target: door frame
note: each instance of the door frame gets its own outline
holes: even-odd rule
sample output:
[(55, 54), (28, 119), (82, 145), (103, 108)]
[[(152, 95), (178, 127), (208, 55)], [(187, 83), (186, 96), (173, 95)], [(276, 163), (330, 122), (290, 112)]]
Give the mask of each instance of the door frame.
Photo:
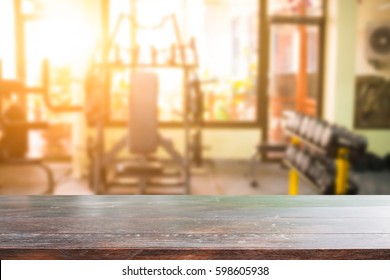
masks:
[[(317, 26), (319, 31), (319, 61), (318, 74), (319, 80), (318, 91), (318, 102), (317, 117), (322, 118), (323, 116), (323, 103), (324, 85), (325, 63), (326, 30), (328, 7), (328, 0), (323, 0), (323, 15), (320, 17), (306, 16), (308, 17), (286, 16), (269, 16), (268, 13), (269, 1), (273, 0), (259, 0), (260, 13), (259, 24), (259, 57), (260, 57), (258, 82), (259, 88), (259, 99), (258, 109), (261, 131), (261, 143), (267, 143), (268, 139), (270, 115), (269, 100), (269, 86), (270, 54), (270, 32), (273, 25), (282, 24), (287, 24), (298, 25), (302, 24), (310, 26)], [(264, 162), (268, 162), (279, 161), (269, 157), (266, 151), (262, 150), (261, 153), (261, 157)]]

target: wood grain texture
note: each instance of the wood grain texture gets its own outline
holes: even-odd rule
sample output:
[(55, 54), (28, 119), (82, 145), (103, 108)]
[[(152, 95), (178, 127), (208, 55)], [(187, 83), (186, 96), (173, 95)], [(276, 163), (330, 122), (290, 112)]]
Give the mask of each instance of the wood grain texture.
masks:
[(7, 259), (390, 259), (390, 197), (341, 196), (263, 197), (158, 196), (20, 196), (18, 197), (0, 197), (0, 259)]

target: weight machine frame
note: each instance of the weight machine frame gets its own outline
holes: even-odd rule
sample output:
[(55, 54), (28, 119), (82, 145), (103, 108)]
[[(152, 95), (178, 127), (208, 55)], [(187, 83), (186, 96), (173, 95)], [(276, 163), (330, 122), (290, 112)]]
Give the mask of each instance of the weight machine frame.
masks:
[[(132, 16), (126, 16), (121, 14), (118, 18), (114, 28), (104, 48), (102, 58), (103, 61), (101, 65), (92, 66), (91, 73), (97, 71), (98, 79), (104, 81), (103, 92), (104, 98), (100, 100), (109, 100), (110, 88), (110, 73), (112, 68), (127, 69), (132, 73), (138, 69), (177, 69), (183, 71), (183, 117), (184, 139), (185, 144), (184, 153), (182, 157), (173, 147), (170, 142), (159, 136), (159, 144), (170, 156), (177, 163), (182, 166), (183, 183), (186, 194), (190, 194), (190, 179), (191, 175), (190, 168), (190, 138), (191, 122), (190, 117), (191, 107), (191, 89), (193, 85), (190, 81), (190, 75), (198, 68), (196, 46), (192, 49), (195, 61), (192, 65), (188, 63), (186, 57), (183, 43), (175, 15), (164, 17), (159, 25), (163, 25), (166, 21), (171, 21), (175, 34), (178, 46), (181, 64), (140, 64), (133, 60), (130, 64), (120, 64), (110, 63), (109, 58), (110, 53), (114, 47), (114, 43), (120, 27), (124, 20), (128, 20), (131, 24), (131, 28), (138, 28), (136, 21)], [(99, 115), (98, 120), (95, 124), (96, 139), (94, 145), (89, 149), (91, 161), (91, 173), (90, 182), (93, 187), (94, 191), (98, 194), (107, 189), (108, 184), (106, 176), (107, 170), (114, 163), (119, 152), (127, 146), (128, 138), (127, 133), (117, 142), (111, 150), (105, 153), (105, 124), (110, 123), (109, 114), (104, 104), (99, 104), (98, 109)], [(132, 44), (134, 46), (134, 38), (131, 38)]]
[[(163, 68), (181, 69), (184, 72), (183, 85), (184, 96), (183, 101), (184, 110), (183, 119), (183, 126), (185, 130), (185, 144), (184, 159), (186, 192), (189, 193), (190, 171), (190, 154), (195, 152), (196, 147), (190, 145), (190, 131), (193, 123), (196, 129), (203, 127), (203, 122), (200, 121), (201, 117), (195, 115), (189, 116), (195, 98), (190, 94), (194, 94), (194, 90), (199, 84), (190, 80), (198, 66), (198, 55), (196, 51), (196, 47), (193, 48), (194, 63), (187, 63), (185, 53), (181, 47), (183, 44), (175, 15), (166, 16), (162, 21), (171, 20), (173, 24), (174, 31), (179, 45), (179, 53), (182, 64), (176, 65), (142, 65), (138, 64), (128, 65), (116, 65), (109, 62), (109, 53), (112, 48), (116, 34), (122, 21), (128, 19), (132, 24), (131, 31), (138, 27), (136, 21), (132, 16), (121, 15), (116, 24), (114, 30), (113, 34), (110, 38), (109, 29), (109, 1), (102, 1), (102, 18), (103, 48), (101, 57), (102, 61), (101, 65), (97, 65), (101, 73), (99, 78), (103, 81), (102, 96), (102, 100), (107, 102), (110, 98), (109, 94), (110, 82), (109, 70), (116, 67), (129, 68), (133, 71), (137, 68)], [(123, 138), (115, 145), (113, 149), (105, 153), (105, 144), (104, 137), (106, 128), (119, 126), (109, 118), (109, 114), (103, 110), (101, 120), (95, 126), (96, 136), (97, 142), (92, 152), (97, 161), (91, 169), (94, 174), (92, 180), (96, 182), (95, 190), (100, 189), (100, 185), (104, 182), (97, 171), (99, 170), (114, 158), (122, 146)], [(62, 113), (79, 113), (85, 110), (84, 106), (62, 105), (53, 104), (50, 98), (50, 66), (48, 60), (44, 60), (42, 66), (42, 87), (31, 89), (33, 92), (41, 94), (46, 108), (53, 112)], [(25, 56), (23, 48), (25, 41), (18, 43), (19, 48), (17, 52), (17, 56), (18, 74), (22, 80), (25, 78)], [(17, 38), (20, 40), (24, 38), (24, 29), (25, 19), (22, 15), (20, 7), (20, 1), (17, 0), (15, 6), (15, 15), (18, 26), (18, 34)], [(47, 127), (48, 123), (41, 123), (39, 124), (28, 124), (31, 126)], [(169, 147), (164, 148), (177, 160), (178, 156), (171, 152)], [(134, 34), (130, 34), (131, 39), (133, 44)], [(167, 146), (163, 140), (161, 144)], [(200, 93), (195, 90), (195, 95)], [(199, 138), (201, 142), (201, 133)]]
[[(50, 100), (46, 98), (47, 96), (47, 85), (41, 88), (37, 87), (27, 87), (22, 83), (17, 81), (9, 80), (3, 80), (2, 73), (2, 64), (0, 61), (0, 124), (5, 127), (15, 126), (26, 129), (28, 133), (29, 130), (45, 129), (48, 127), (48, 123), (44, 122), (13, 121), (9, 121), (3, 117), (2, 106), (4, 94), (14, 93), (24, 98), (26, 95), (31, 94), (42, 95), (46, 101)], [(32, 166), (40, 168), (45, 174), (47, 178), (47, 182), (48, 186), (46, 191), (42, 194), (53, 194), (55, 185), (53, 173), (49, 167), (43, 163), (43, 159), (15, 158), (0, 158), (0, 166)]]

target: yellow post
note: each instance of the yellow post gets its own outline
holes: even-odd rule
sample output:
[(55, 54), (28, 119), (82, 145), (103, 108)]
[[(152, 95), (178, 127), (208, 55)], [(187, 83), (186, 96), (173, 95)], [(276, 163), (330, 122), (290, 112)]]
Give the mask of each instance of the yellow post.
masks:
[(295, 196), (298, 195), (299, 191), (299, 175), (297, 171), (293, 168), (290, 170), (289, 179), (289, 195)]
[(350, 168), (348, 158), (349, 153), (349, 149), (343, 148), (341, 148), (338, 152), (338, 156), (336, 162), (337, 167), (336, 186), (336, 195), (345, 195), (347, 192), (348, 185), (349, 169)]
[[(291, 168), (289, 176), (289, 195), (295, 196), (299, 194), (299, 174), (297, 170), (293, 168)], [(295, 137), (294, 136), (291, 140), (291, 144), (294, 145), (299, 145), (300, 141), (299, 138)]]

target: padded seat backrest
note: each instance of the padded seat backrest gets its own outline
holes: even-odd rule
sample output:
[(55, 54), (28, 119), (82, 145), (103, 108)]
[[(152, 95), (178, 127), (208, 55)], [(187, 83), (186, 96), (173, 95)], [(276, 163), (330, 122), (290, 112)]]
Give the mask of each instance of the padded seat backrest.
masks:
[(131, 153), (147, 155), (155, 152), (158, 146), (158, 112), (157, 108), (159, 84), (158, 83), (158, 77), (156, 73), (142, 72), (133, 72), (129, 102), (129, 120), (128, 124), (129, 134), (129, 149)]

